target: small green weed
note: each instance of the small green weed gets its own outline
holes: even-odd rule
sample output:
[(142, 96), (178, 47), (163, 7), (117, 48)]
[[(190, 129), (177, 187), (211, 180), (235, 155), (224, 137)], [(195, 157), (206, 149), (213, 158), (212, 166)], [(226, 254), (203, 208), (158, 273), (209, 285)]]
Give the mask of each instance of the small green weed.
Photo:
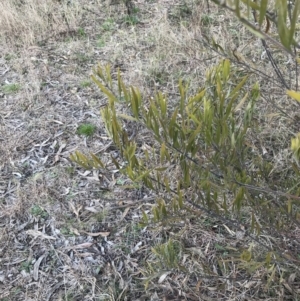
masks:
[(15, 93), (19, 91), (20, 89), (20, 85), (18, 84), (7, 84), (3, 86), (2, 89), (4, 93), (9, 93), (7, 94), (14, 93)]
[(188, 18), (191, 16), (193, 11), (192, 10), (186, 3), (184, 3), (180, 5), (173, 8), (168, 14), (168, 18), (173, 21), (177, 22), (183, 19), (187, 19)]
[(90, 57), (87, 55), (83, 53), (76, 53), (76, 60), (80, 63), (86, 63), (90, 61)]
[[(14, 297), (22, 292), (22, 291), (21, 287), (18, 286), (16, 287), (11, 290), (11, 294), (15, 295), (14, 296)], [(8, 299), (11, 300), (13, 299)]]
[(102, 222), (106, 220), (105, 219), (107, 215), (107, 210), (103, 209), (105, 210), (99, 212), (95, 214), (95, 218), (98, 222)]
[(86, 37), (86, 34), (84, 28), (79, 28), (77, 31), (78, 35), (81, 37)]
[(180, 243), (171, 239), (169, 240), (163, 244), (159, 244), (152, 248), (152, 253), (156, 255), (163, 267), (166, 267), (170, 269), (172, 268), (176, 268), (178, 265), (180, 257), (181, 251), (181, 247)]
[(99, 37), (101, 38), (98, 38), (97, 42), (97, 46), (100, 47), (100, 48), (105, 46), (105, 41), (103, 37)]
[(125, 181), (126, 183), (126, 179), (119, 178), (116, 183), (118, 185), (122, 185), (120, 186), (124, 185)]
[(184, 18), (189, 17), (192, 13), (192, 9), (190, 7), (189, 8), (187, 4), (181, 4), (183, 5), (179, 6), (179, 14), (180, 18)]
[(38, 205), (33, 205), (31, 208), (31, 214), (37, 217), (39, 217), (46, 218), (48, 215), (48, 213), (42, 208)]
[(20, 270), (23, 270), (27, 272), (28, 274), (30, 271), (32, 266), (32, 262), (30, 261), (31, 262), (27, 261), (24, 261), (26, 262), (22, 262), (20, 266)]
[(43, 82), (40, 83), (40, 88), (41, 90), (48, 85), (48, 83), (43, 81)]
[(14, 55), (12, 54), (6, 54), (5, 53), (4, 58), (6, 61), (11, 61), (14, 57)]
[(72, 230), (68, 227), (66, 226), (62, 226), (64, 227), (60, 228), (60, 233), (66, 236), (74, 236), (74, 234)]
[(132, 12), (134, 14), (136, 14), (141, 10), (137, 7), (133, 7)]
[(114, 27), (114, 20), (112, 19), (107, 19), (102, 25), (102, 29), (105, 31), (111, 31)]
[(128, 15), (124, 17), (124, 20), (125, 24), (130, 25), (136, 25), (139, 21), (138, 17), (135, 15)]
[(157, 84), (161, 85), (167, 82), (168, 78), (168, 75), (166, 71), (157, 69), (155, 71), (155, 69), (151, 71), (150, 72), (150, 76), (154, 81)]
[(65, 301), (69, 301), (74, 300), (74, 294), (71, 292), (67, 292), (65, 296)]
[(65, 168), (66, 172), (71, 176), (73, 176), (75, 173), (75, 168), (73, 166), (69, 166)]
[(89, 80), (83, 80), (80, 84), (81, 87), (84, 88), (90, 87), (92, 84), (93, 83)]
[(213, 18), (210, 16), (206, 14), (205, 14), (203, 15), (202, 15), (201, 19), (201, 23), (203, 26), (207, 26), (211, 24), (213, 22)]
[(96, 130), (96, 126), (92, 124), (84, 124), (80, 125), (77, 129), (77, 134), (79, 135), (83, 135), (88, 137), (92, 136), (95, 132)]
[(134, 245), (134, 241), (136, 241), (140, 234), (142, 229), (139, 224), (137, 224), (131, 223), (127, 225), (126, 230), (126, 232), (122, 234), (124, 239), (123, 241), (119, 246), (120, 250), (121, 248), (123, 252), (127, 254), (130, 254), (131, 250)]

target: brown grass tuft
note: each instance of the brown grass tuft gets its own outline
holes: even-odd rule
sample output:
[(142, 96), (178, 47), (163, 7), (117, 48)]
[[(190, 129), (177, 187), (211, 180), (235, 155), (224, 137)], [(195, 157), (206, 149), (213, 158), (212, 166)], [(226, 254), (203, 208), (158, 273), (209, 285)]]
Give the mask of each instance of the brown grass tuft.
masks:
[(21, 46), (29, 46), (48, 37), (69, 30), (74, 30), (74, 25), (79, 23), (80, 17), (77, 0), (72, 2), (51, 0), (47, 1), (31, 0), (18, 1), (4, 0), (0, 2), (0, 17), (1, 37), (10, 44)]

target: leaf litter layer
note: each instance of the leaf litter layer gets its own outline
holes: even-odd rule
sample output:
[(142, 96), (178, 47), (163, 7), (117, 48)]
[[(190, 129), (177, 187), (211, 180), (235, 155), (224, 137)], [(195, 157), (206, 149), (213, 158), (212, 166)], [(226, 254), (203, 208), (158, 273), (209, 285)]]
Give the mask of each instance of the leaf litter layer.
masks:
[[(0, 3), (1, 38), (0, 72), (1, 76), (0, 93), (2, 107), (0, 122), (0, 213), (1, 217), (0, 228), (0, 300), (200, 300), (225, 300), (246, 299), (289, 300), (293, 291), (290, 286), (298, 281), (296, 276), (291, 275), (290, 282), (266, 289), (265, 271), (247, 278), (246, 270), (238, 270), (232, 257), (235, 246), (243, 244), (247, 250), (252, 243), (240, 233), (205, 215), (187, 220), (176, 229), (150, 229), (138, 227), (143, 211), (150, 212), (155, 197), (144, 186), (133, 184), (117, 172), (85, 171), (70, 162), (69, 157), (75, 150), (97, 153), (109, 165), (111, 156), (118, 156), (118, 152), (107, 136), (98, 109), (106, 104), (106, 100), (90, 80), (91, 69), (97, 62), (110, 63), (114, 74), (119, 67), (125, 81), (141, 88), (145, 96), (159, 89), (174, 99), (178, 98), (177, 85), (179, 77), (190, 83), (191, 91), (197, 91), (205, 77), (205, 70), (217, 62), (219, 58), (198, 42), (202, 34), (212, 35), (224, 49), (236, 49), (254, 63), (261, 60), (260, 42), (240, 27), (232, 15), (213, 6), (208, 13), (205, 1), (145, 1), (133, 2), (136, 8), (135, 18), (128, 18), (124, 4), (99, 1), (38, 1), (30, 0), (21, 2), (5, 0)], [(252, 141), (276, 162), (278, 169), (287, 161), (289, 142), (286, 133), (295, 125), (286, 123), (276, 113), (276, 108), (265, 99), (258, 106), (260, 113), (261, 134)], [(184, 269), (169, 268), (160, 265), (160, 260), (153, 251), (169, 237), (174, 238), (179, 262)], [(97, 127), (91, 137), (77, 135), (77, 129), (86, 123)], [(296, 114), (289, 101), (283, 97), (276, 106), (290, 108), (289, 114)], [(203, 275), (206, 267), (213, 268), (217, 276), (209, 278)], [(148, 132), (140, 132), (140, 138), (150, 144)], [(271, 73), (271, 68), (266, 61), (261, 67)], [(295, 230), (291, 235), (299, 242), (299, 233)], [(276, 88), (269, 84), (269, 93), (276, 93)], [(273, 139), (277, 141), (278, 147), (274, 149)], [(221, 262), (228, 262), (228, 266), (221, 266)], [(143, 290), (146, 282), (149, 290)], [(272, 247), (272, 238), (267, 239)]]

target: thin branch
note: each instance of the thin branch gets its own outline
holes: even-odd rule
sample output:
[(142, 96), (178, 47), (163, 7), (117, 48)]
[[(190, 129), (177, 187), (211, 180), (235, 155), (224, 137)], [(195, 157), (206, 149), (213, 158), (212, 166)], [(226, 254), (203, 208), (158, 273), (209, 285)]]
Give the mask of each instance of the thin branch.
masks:
[[(269, 82), (273, 82), (275, 84), (281, 84), (281, 81), (277, 79), (275, 79), (271, 77), (267, 74), (260, 70), (255, 68), (248, 64), (240, 60), (233, 54), (235, 58), (229, 57), (226, 53), (223, 53), (217, 50), (210, 45), (210, 44), (203, 40), (195, 39), (198, 42), (203, 43), (205, 47), (207, 47), (212, 50), (216, 53), (225, 58), (229, 59), (234, 63), (240, 65), (263, 77), (269, 81)], [(208, 37), (206, 37), (203, 35), (205, 37), (208, 41)]]
[[(290, 89), (290, 88), (287, 84), (280, 70), (271, 53), (269, 49), (265, 40), (266, 39), (261, 39), (262, 44), (268, 57), (268, 58), (271, 63), (274, 70), (277, 75), (277, 76), (280, 80), (282, 84), (285, 88)], [(255, 10), (252, 10), (253, 16), (255, 23), (256, 25), (257, 23), (257, 15)]]

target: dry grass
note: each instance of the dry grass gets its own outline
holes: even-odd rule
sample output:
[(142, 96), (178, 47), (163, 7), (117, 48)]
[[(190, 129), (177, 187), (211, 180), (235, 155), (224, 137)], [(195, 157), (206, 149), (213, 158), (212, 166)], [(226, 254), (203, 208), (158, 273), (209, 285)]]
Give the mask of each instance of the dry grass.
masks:
[[(75, 150), (98, 152), (106, 160), (117, 153), (115, 148), (111, 145), (99, 116), (99, 107), (107, 102), (89, 79), (91, 69), (98, 61), (111, 64), (113, 70), (121, 69), (125, 81), (141, 88), (146, 95), (160, 88), (176, 101), (178, 79), (182, 78), (190, 82), (192, 93), (203, 83), (206, 69), (221, 58), (197, 41), (203, 33), (212, 35), (225, 49), (236, 49), (251, 61), (260, 62), (261, 46), (259, 41), (247, 33), (227, 11), (213, 7), (208, 14), (205, 1), (136, 1), (137, 19), (128, 19), (125, 6), (121, 3), (115, 5), (102, 1), (72, 0), (74, 1), (4, 0), (0, 2), (0, 34), (1, 38), (0, 73), (1, 78), (0, 91), (1, 108), (0, 125), (0, 300), (197, 300), (292, 300), (293, 296), (287, 287), (298, 281), (297, 276), (285, 285), (278, 283), (270, 288), (262, 276), (269, 273), (262, 268), (259, 274), (246, 277), (246, 271), (238, 269), (231, 257), (235, 246), (242, 243), (247, 249), (252, 242), (232, 232), (208, 217), (187, 221), (184, 227), (179, 227), (177, 235), (164, 229), (151, 230), (138, 227), (142, 209), (149, 212), (153, 204), (151, 192), (140, 186), (134, 186), (118, 173), (85, 172), (70, 162), (69, 155)], [(257, 146), (270, 151), (277, 164), (277, 171), (284, 167), (289, 159), (289, 138), (300, 129), (288, 119), (272, 114), (279, 112), (272, 102), (263, 98), (258, 106), (261, 135), (253, 138)], [(179, 243), (178, 260), (186, 270), (165, 269), (150, 248), (166, 241), (166, 237), (172, 237)], [(76, 132), (79, 125), (89, 123), (98, 128), (92, 137), (78, 136)], [(295, 108), (285, 97), (276, 98), (276, 105), (295, 115)], [(205, 266), (214, 267), (216, 274), (223, 277), (204, 277)], [(273, 69), (265, 60), (258, 66), (270, 75)], [(262, 87), (275, 97), (277, 89), (270, 84)], [(222, 270), (219, 258), (229, 260), (228, 266)], [(148, 279), (148, 290), (144, 291), (144, 283)], [(275, 149), (271, 139), (278, 141)], [(164, 271), (160, 274), (154, 274), (160, 269)]]
[(73, 1), (72, 8), (68, 7), (72, 5), (64, 1), (48, 1), (28, 0), (20, 1), (13, 0), (11, 1), (2, 1), (0, 5), (0, 24), (2, 33), (7, 41), (12, 43), (21, 47), (31, 45), (48, 37), (68, 30), (74, 30), (78, 24), (82, 16), (81, 15), (82, 9)]

